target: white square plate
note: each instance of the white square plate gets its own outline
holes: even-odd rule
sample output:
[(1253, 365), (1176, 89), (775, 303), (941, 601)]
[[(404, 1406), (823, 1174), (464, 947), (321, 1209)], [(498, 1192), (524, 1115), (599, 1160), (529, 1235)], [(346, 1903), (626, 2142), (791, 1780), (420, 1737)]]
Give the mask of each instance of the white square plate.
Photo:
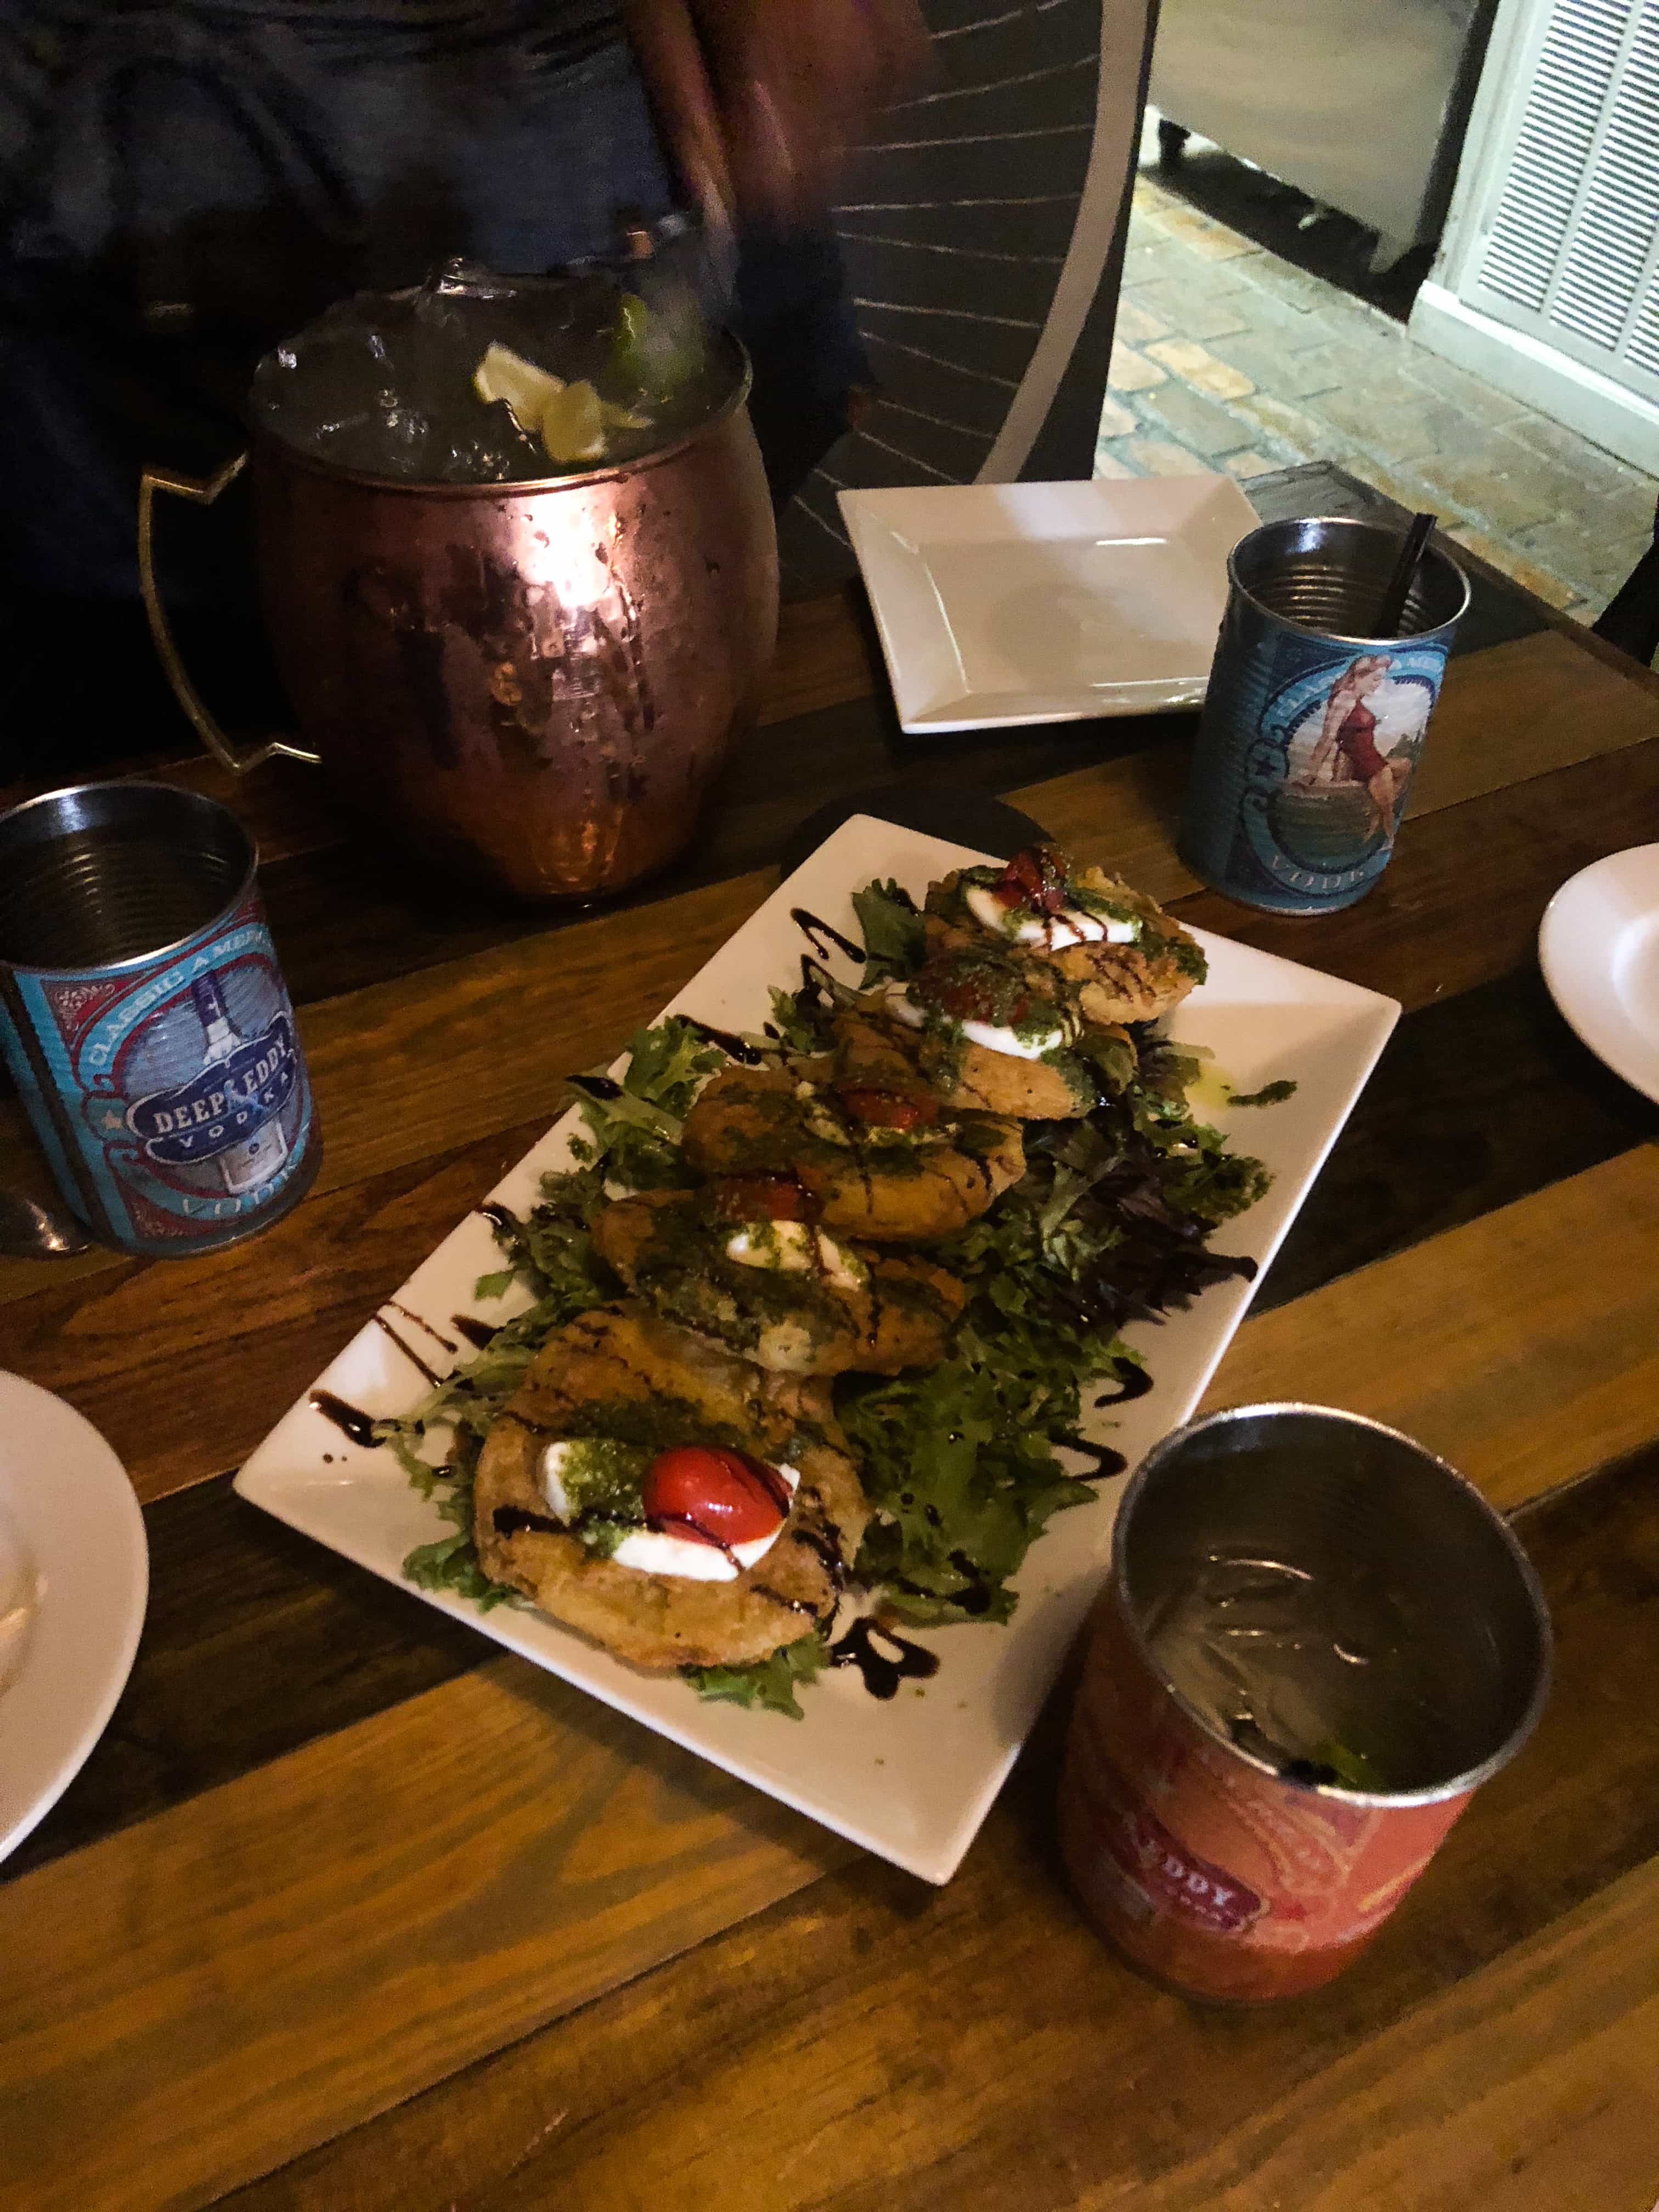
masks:
[(842, 491), (838, 499), (869, 592), (903, 729), (944, 732), (1138, 714), (1195, 706), (1203, 700), (1227, 596), (1227, 556), (1258, 519), (1236, 481), (1222, 475), (1182, 477)]
[[(921, 1635), (944, 1662), (923, 1693), (907, 1686), (890, 1705), (872, 1699), (852, 1669), (824, 1675), (803, 1691), (804, 1722), (701, 1701), (682, 1680), (643, 1674), (536, 1611), (500, 1607), (484, 1614), (453, 1595), (430, 1594), (429, 1602), (878, 1854), (937, 1883), (953, 1873), (1012, 1761), (1107, 1565), (1119, 1480), (1103, 1486), (1100, 1503), (1060, 1515), (1030, 1553), (1018, 1582), (1020, 1606), (1010, 1626), (962, 1626)], [(1394, 1000), (1224, 939), (1204, 937), (1210, 979), (1176, 1010), (1172, 1033), (1208, 1046), (1228, 1083), (1246, 1092), (1283, 1076), (1296, 1080), (1294, 1097), (1269, 1109), (1202, 1110), (1275, 1173), (1267, 1197), (1218, 1236), (1217, 1249), (1252, 1255), (1265, 1270), (1399, 1017)], [(798, 975), (801, 937), (789, 909), (801, 904), (857, 938), (850, 894), (873, 877), (895, 878), (918, 896), (943, 872), (988, 857), (862, 815), (849, 819), (765, 902), (667, 1008), (725, 1027), (757, 1028), (769, 1014), (768, 988)], [(286, 1415), (241, 1469), (235, 1487), (250, 1501), (393, 1583), (410, 1549), (450, 1533), (386, 1452), (350, 1445), (307, 1397)], [(1097, 1414), (1087, 1431), (1136, 1460), (1191, 1413), (1248, 1305), (1251, 1285), (1231, 1281), (1207, 1290), (1188, 1311), (1126, 1333), (1147, 1357), (1155, 1387), (1113, 1420)], [(501, 1261), (487, 1221), (475, 1211), (396, 1293), (397, 1304), (453, 1340), (448, 1317), (460, 1312), (501, 1322), (526, 1302), (521, 1297), (481, 1304), (472, 1285)], [(315, 1385), (379, 1416), (408, 1412), (428, 1389), (385, 1330), (367, 1324)], [(568, 1140), (581, 1126), (568, 1112), (488, 1196), (520, 1212), (534, 1203), (543, 1172), (568, 1164)], [(436, 1343), (397, 1316), (393, 1324), (439, 1370), (453, 1364)]]

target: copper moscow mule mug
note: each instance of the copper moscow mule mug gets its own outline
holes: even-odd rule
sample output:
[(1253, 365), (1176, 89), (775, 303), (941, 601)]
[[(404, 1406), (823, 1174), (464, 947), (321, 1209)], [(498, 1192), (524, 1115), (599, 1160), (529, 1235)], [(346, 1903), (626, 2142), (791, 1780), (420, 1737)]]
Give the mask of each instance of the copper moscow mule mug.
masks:
[(339, 799), (444, 877), (532, 901), (588, 897), (616, 891), (672, 860), (690, 841), (701, 801), (753, 702), (775, 641), (779, 574), (770, 498), (747, 409), (750, 368), (740, 344), (726, 336), (732, 371), (722, 403), (687, 436), (629, 461), (549, 479), (483, 484), (412, 483), (355, 473), (307, 456), (262, 429), (252, 447), (257, 560), (265, 622), (304, 743), (278, 739), (239, 753), (198, 696), (172, 639), (155, 578), (152, 530), (158, 492), (210, 504), (248, 465), (246, 453), (204, 482), (155, 466), (143, 472), (139, 504), (140, 577), (155, 645), (181, 706), (213, 756), (239, 775), (274, 753), (319, 763)]

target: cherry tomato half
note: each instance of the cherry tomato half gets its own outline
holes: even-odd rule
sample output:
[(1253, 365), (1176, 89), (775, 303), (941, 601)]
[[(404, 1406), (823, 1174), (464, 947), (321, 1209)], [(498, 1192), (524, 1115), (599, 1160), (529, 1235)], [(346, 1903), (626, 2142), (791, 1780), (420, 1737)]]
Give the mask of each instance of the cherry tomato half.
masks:
[(1025, 902), (1039, 911), (1052, 915), (1058, 912), (1065, 902), (1065, 880), (1050, 854), (1040, 849), (1026, 848), (1010, 860), (994, 893), (1008, 908)]
[(809, 1218), (809, 1195), (792, 1176), (756, 1174), (727, 1177), (718, 1185), (715, 1200), (720, 1211), (732, 1219), (742, 1221), (802, 1221)]
[(906, 1096), (872, 1087), (852, 1086), (838, 1090), (837, 1095), (848, 1115), (870, 1127), (888, 1127), (903, 1131), (930, 1125), (938, 1119), (939, 1102), (927, 1096)]
[(738, 1451), (723, 1448), (685, 1444), (658, 1453), (647, 1470), (642, 1489), (642, 1504), (649, 1525), (666, 1524), (675, 1534), (726, 1548), (772, 1534), (785, 1516), (790, 1502), (787, 1486), (776, 1471)]
[(969, 971), (960, 975), (942, 978), (930, 987), (932, 995), (943, 1010), (960, 1020), (975, 1020), (1016, 1026), (1030, 1014), (1030, 999), (1022, 994), (1000, 1003), (990, 978)]

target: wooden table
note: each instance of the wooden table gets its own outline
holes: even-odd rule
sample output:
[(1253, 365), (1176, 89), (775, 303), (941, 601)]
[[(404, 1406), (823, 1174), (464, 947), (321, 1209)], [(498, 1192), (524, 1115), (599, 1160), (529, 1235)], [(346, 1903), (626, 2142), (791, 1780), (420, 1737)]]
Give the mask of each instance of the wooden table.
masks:
[[(1548, 894), (1588, 861), (1659, 834), (1659, 682), (1487, 576), (1389, 872), (1358, 908), (1308, 925), (1255, 915), (1198, 888), (1174, 856), (1170, 830), (1188, 729), (1171, 720), (923, 749), (899, 739), (852, 599), (789, 609), (763, 722), (685, 874), (607, 914), (548, 924), (436, 907), (366, 870), (301, 774), (275, 766), (234, 796), (260, 833), (275, 932), (298, 999), (327, 1139), (315, 1193), (264, 1238), (200, 1262), (0, 1262), (0, 1362), (64, 1393), (110, 1437), (145, 1504), (154, 1572), (149, 1621), (131, 1684), (99, 1750), (0, 1886), (0, 2205), (34, 2212), (204, 2205), (450, 2212), (1028, 2207), (1648, 2209), (1659, 2180), (1659, 1116), (1578, 1047), (1543, 994), (1533, 940)], [(1086, 1931), (1054, 1863), (1055, 1714), (1047, 1717), (957, 1879), (938, 1893), (858, 1851), (239, 1504), (226, 1472), (559, 1107), (561, 1075), (605, 1057), (710, 954), (770, 889), (785, 831), (817, 801), (868, 781), (975, 775), (1199, 922), (1396, 995), (1401, 1027), (1209, 1395), (1213, 1405), (1288, 1395), (1364, 1409), (1421, 1437), (1512, 1512), (1547, 1587), (1559, 1638), (1558, 1686), (1536, 1740), (1486, 1791), (1369, 1956), (1326, 1994), (1253, 2014), (1194, 2010), (1123, 1972)], [(1318, 507), (1364, 489), (1298, 472), (1265, 496)], [(8, 1173), (19, 1152), (15, 1106), (0, 1102)], [(194, 762), (165, 772), (219, 790)]]

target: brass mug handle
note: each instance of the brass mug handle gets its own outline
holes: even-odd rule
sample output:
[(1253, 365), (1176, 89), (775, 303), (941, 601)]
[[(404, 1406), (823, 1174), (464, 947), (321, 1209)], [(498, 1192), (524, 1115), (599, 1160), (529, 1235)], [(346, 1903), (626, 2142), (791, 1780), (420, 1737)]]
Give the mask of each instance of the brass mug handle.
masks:
[(320, 756), (313, 750), (276, 737), (240, 755), (196, 690), (185, 666), (171, 630), (156, 580), (154, 556), (154, 505), (157, 492), (177, 495), (201, 506), (210, 506), (241, 475), (250, 456), (246, 449), (206, 479), (196, 479), (161, 467), (146, 466), (141, 472), (137, 508), (137, 556), (142, 594), (155, 647), (177, 700), (206, 749), (223, 768), (240, 776), (276, 755), (320, 766)]

